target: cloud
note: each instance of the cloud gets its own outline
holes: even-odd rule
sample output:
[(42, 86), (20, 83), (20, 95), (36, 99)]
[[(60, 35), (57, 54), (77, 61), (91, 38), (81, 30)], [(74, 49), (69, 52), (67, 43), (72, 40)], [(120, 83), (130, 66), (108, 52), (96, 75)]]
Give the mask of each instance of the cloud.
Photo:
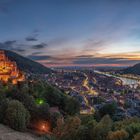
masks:
[(83, 54), (91, 52), (95, 54), (98, 52), (99, 52), (103, 49), (106, 48), (104, 47), (112, 43), (110, 42), (112, 41), (107, 40), (103, 38), (96, 38), (98, 39), (95, 38), (93, 39), (89, 39), (84, 42), (83, 49), (83, 53), (82, 51)]
[(44, 52), (34, 52), (30, 55), (39, 55), (43, 53)]
[(11, 41), (5, 41), (4, 44), (6, 45), (10, 45), (10, 46), (16, 43), (16, 40), (11, 40), (13, 41), (9, 40)]
[(27, 51), (24, 49), (19, 48), (15, 48), (12, 50), (18, 53), (25, 53)]
[(33, 44), (32, 49), (42, 49), (46, 47), (47, 46), (49, 46), (45, 43), (41, 43), (41, 44), (34, 45)]
[(0, 49), (5, 49), (12, 50), (14, 46), (14, 45), (16, 42), (16, 40), (11, 40), (13, 41), (9, 40), (1, 43), (0, 44)]
[(93, 55), (79, 55), (81, 56), (77, 56), (76, 58), (93, 58)]
[(55, 38), (49, 41), (48, 44), (50, 46), (55, 46), (53, 47), (58, 46), (62, 46), (69, 42), (70, 40), (69, 39), (64, 37), (65, 38), (61, 37), (63, 38)]
[(107, 65), (116, 64), (120, 65), (118, 64), (123, 65), (133, 65), (135, 63), (139, 63), (139, 60), (133, 60), (122, 58), (117, 57), (119, 58), (115, 58), (111, 57), (113, 58), (109, 57), (111, 58), (103, 57), (92, 57), (80, 56), (79, 58), (79, 56), (72, 62), (75, 64), (83, 64), (87, 65), (87, 64), (91, 65), (95, 65), (100, 64), (104, 65), (109, 64)]
[(35, 30), (31, 33), (32, 34), (28, 36), (24, 39), (27, 41), (37, 41), (38, 39), (37, 38), (39, 35), (39, 30)]
[(16, 45), (17, 41), (15, 40), (7, 40), (7, 41), (0, 43), (0, 49), (5, 50), (9, 50), (22, 54), (26, 52), (26, 49), (21, 48), (22, 45), (20, 44), (21, 45), (17, 44)]
[(33, 60), (37, 60), (36, 61), (42, 60), (51, 59), (53, 57), (46, 55), (28, 55), (27, 57)]
[(25, 40), (28, 41), (37, 41), (38, 39), (33, 36), (28, 36), (30, 37), (26, 37)]

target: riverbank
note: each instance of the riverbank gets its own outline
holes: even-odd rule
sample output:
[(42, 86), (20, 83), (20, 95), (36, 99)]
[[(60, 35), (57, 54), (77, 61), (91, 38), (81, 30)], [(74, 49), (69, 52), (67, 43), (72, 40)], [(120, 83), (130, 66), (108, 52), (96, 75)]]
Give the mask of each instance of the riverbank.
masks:
[(98, 74), (101, 74), (106, 76), (120, 79), (122, 81), (123, 85), (132, 86), (136, 86), (140, 85), (140, 81), (138, 80), (136, 80), (132, 78), (127, 78), (120, 75), (120, 76), (115, 75), (104, 72), (99, 71), (95, 70), (94, 72)]

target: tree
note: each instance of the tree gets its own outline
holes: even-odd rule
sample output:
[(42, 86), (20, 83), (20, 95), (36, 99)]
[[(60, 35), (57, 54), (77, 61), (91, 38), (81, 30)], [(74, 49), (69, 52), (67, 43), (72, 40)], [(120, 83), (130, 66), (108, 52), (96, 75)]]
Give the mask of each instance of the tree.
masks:
[(79, 117), (75, 116), (76, 117), (69, 117), (66, 121), (61, 132), (60, 133), (60, 139), (63, 140), (77, 140), (75, 139), (77, 131), (79, 128), (81, 124), (81, 119), (80, 121)]
[(114, 122), (114, 130), (116, 130), (127, 129), (125, 128), (129, 126), (128, 125), (135, 123), (136, 124), (140, 124), (140, 118), (136, 117), (131, 117), (133, 118), (127, 118), (121, 121)]
[(44, 93), (45, 93), (46, 89), (46, 83), (43, 83), (45, 82), (37, 79), (33, 79), (34, 82), (30, 82), (29, 80), (28, 85), (28, 90), (31, 95), (36, 98), (41, 98)]
[(74, 98), (72, 97), (70, 97), (66, 99), (65, 102), (65, 110), (69, 115), (73, 115), (80, 112), (80, 105), (78, 101)]
[(30, 116), (29, 112), (27, 111), (22, 103), (16, 100), (11, 100), (8, 104), (7, 111), (6, 109), (5, 123), (11, 127), (12, 128), (16, 130), (22, 131), (25, 130), (29, 122)]
[(140, 132), (135, 135), (133, 140), (140, 140)]
[(0, 123), (4, 123), (4, 121), (6, 113), (6, 108), (7, 110), (9, 100), (5, 98), (4, 99), (0, 101)]
[(17, 100), (23, 103), (23, 104), (27, 110), (31, 112), (35, 110), (36, 108), (36, 104), (34, 99), (33, 96), (28, 95), (30, 94), (24, 93), (20, 93), (16, 91), (13, 93), (13, 92), (8, 94), (7, 97), (11, 98), (15, 100)]
[(78, 136), (79, 138), (80, 139), (85, 139), (92, 140), (91, 135), (92, 131), (95, 127), (97, 124), (96, 119), (95, 121), (94, 115), (80, 115), (81, 123), (81, 125), (77, 131), (76, 136), (78, 140)]
[(75, 136), (75, 140), (88, 140), (86, 139), (90, 140), (90, 135), (88, 129), (89, 128), (83, 125), (81, 125), (78, 129)]
[(101, 116), (102, 117), (107, 114), (108, 114), (112, 117), (114, 114), (117, 108), (117, 106), (115, 102), (111, 102), (113, 103), (105, 104), (99, 111), (99, 112)]
[(99, 123), (95, 126), (91, 132), (91, 138), (97, 140), (106, 140), (106, 138), (108, 134), (109, 131), (111, 131), (112, 125), (112, 121), (110, 117), (108, 116), (110, 115), (107, 115), (103, 117)]
[(128, 139), (129, 135), (125, 130), (118, 130), (113, 132), (111, 131), (109, 132), (107, 138), (107, 140), (124, 140)]
[(58, 136), (60, 136), (63, 129), (64, 124), (64, 120), (63, 117), (60, 117), (57, 119), (56, 126), (53, 130), (53, 133), (57, 135)]
[(6, 97), (4, 93), (0, 93), (0, 104), (1, 106), (1, 102), (5, 99), (6, 99)]
[(86, 125), (90, 122), (94, 120), (94, 116), (92, 115), (80, 115), (81, 123), (82, 125)]
[(139, 131), (140, 133), (140, 123), (133, 123), (128, 125), (127, 125), (125, 129), (129, 134), (129, 138), (132, 139), (136, 133), (137, 134)]
[(57, 127), (57, 121), (61, 116), (61, 114), (57, 112), (55, 112), (51, 114), (50, 117), (51, 127), (53, 128)]
[(38, 110), (36, 115), (37, 115), (39, 119), (47, 120), (50, 119), (49, 105), (46, 103), (45, 104), (39, 105), (37, 109)]
[(45, 98), (47, 102), (48, 102), (50, 106), (60, 106), (62, 97), (62, 93), (58, 90), (57, 89), (50, 86), (49, 85), (46, 89), (46, 93), (45, 91), (44, 95), (42, 95), (43, 97), (41, 98)]

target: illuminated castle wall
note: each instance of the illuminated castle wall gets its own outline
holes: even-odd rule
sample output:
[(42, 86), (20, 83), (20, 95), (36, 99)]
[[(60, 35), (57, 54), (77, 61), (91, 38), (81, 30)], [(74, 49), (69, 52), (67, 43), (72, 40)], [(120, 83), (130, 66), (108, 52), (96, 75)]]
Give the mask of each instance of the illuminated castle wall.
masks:
[(11, 81), (13, 84), (17, 84), (18, 81), (24, 81), (25, 79), (25, 78), (24, 74), (20, 71), (19, 70), (17, 67), (16, 62), (10, 61), (6, 55), (5, 56), (5, 52), (0, 50), (0, 80), (4, 82), (6, 82)]

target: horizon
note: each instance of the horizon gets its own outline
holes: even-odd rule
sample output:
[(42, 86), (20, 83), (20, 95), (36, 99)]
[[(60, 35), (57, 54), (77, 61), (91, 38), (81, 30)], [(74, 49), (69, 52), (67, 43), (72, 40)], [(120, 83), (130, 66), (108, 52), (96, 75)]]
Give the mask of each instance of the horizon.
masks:
[(59, 0), (59, 2), (56, 0), (21, 0), (20, 2), (17, 0), (0, 0), (0, 28), (1, 32), (0, 37), (0, 49), (4, 49), (13, 51), (17, 53), (40, 63), (48, 67), (83, 66), (84, 67), (96, 66), (105, 67), (105, 66), (112, 67), (125, 67), (134, 65), (140, 62), (140, 1), (136, 0), (134, 1), (128, 0), (124, 1), (120, 0), (117, 1), (113, 0), (99, 0), (98, 2), (95, 0)]

